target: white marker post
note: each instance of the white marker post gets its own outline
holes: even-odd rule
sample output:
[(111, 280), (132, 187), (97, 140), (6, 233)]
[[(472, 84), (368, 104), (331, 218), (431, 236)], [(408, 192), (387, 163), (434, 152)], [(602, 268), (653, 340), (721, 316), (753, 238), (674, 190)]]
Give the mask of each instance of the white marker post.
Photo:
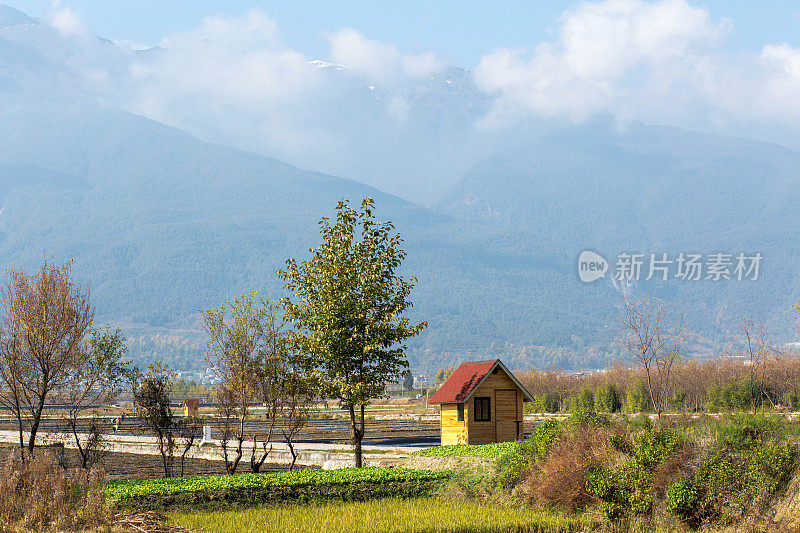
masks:
[(211, 441), (211, 426), (209, 425), (204, 425), (203, 428), (203, 436), (199, 446), (201, 446), (206, 443)]

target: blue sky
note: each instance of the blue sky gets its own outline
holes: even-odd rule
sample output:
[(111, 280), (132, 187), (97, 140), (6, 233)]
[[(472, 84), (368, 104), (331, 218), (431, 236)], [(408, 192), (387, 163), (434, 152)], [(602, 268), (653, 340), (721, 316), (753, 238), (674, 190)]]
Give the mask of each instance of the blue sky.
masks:
[[(432, 51), (452, 64), (469, 68), (477, 64), (481, 56), (499, 47), (532, 47), (540, 42), (549, 40), (563, 13), (581, 2), (551, 1), (504, 1), (480, 2), (446, 1), (429, 2), (321, 1), (271, 2), (247, 0), (138, 0), (131, 2), (100, 0), (61, 0), (57, 5), (76, 11), (92, 33), (114, 40), (145, 44), (156, 44), (171, 34), (197, 28), (204, 18), (213, 15), (238, 16), (258, 6), (277, 22), (282, 42), (312, 57), (325, 57), (330, 49), (324, 34), (346, 27), (352, 27), (371, 39), (392, 43), (402, 50), (411, 52)], [(728, 37), (728, 48), (737, 51), (757, 51), (767, 43), (800, 44), (800, 5), (796, 2), (781, 0), (766, 2), (715, 0), (690, 4), (708, 8), (712, 20), (731, 19), (733, 27)], [(5, 0), (11, 5), (37, 18), (45, 18), (55, 7), (51, 0)]]

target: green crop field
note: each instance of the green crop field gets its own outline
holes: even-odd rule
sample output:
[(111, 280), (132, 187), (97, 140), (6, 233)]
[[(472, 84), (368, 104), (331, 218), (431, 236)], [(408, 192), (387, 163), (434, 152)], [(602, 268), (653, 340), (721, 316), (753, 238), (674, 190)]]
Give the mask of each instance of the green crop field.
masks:
[(373, 468), (330, 470), (306, 469), (283, 472), (259, 474), (245, 474), (158, 479), (113, 481), (108, 483), (105, 494), (110, 498), (119, 499), (174, 494), (192, 492), (243, 490), (273, 487), (305, 485), (324, 485), (370, 483), (379, 484), (393, 482), (430, 481), (447, 478), (450, 473), (439, 471), (416, 470), (397, 468)]
[(515, 442), (505, 442), (480, 445), (452, 445), (440, 446), (414, 452), (413, 455), (427, 457), (474, 457), (497, 458), (514, 449), (519, 444)]

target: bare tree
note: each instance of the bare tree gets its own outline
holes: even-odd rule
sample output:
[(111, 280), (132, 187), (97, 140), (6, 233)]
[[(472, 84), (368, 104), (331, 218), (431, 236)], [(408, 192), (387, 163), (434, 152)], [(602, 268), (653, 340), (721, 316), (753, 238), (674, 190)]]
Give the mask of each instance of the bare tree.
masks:
[(759, 406), (765, 397), (770, 398), (765, 394), (766, 386), (765, 366), (769, 357), (777, 354), (777, 350), (769, 336), (766, 324), (763, 320), (756, 320), (751, 317), (746, 317), (737, 321), (741, 332), (739, 340), (743, 354), (746, 358), (747, 376), (753, 415), (757, 412)]
[(289, 340), (284, 329), (285, 322), (282, 317), (278, 317), (278, 304), (274, 302), (267, 302), (267, 311), (264, 317), (264, 342), (258, 357), (256, 380), (257, 395), (262, 402), (268, 422), (268, 431), (262, 443), (260, 452), (258, 452), (258, 440), (257, 435), (253, 434), (253, 445), (250, 462), (252, 472), (259, 472), (273, 447), (272, 443), (276, 424), (284, 404), (285, 395), (286, 367), (288, 359), (288, 353)]
[(149, 366), (149, 371), (142, 379), (135, 394), (135, 403), (148, 428), (158, 439), (159, 452), (162, 458), (165, 478), (171, 476), (175, 449), (176, 445), (174, 432), (175, 428), (175, 420), (171, 407), (170, 388), (175, 376), (161, 361)]
[[(204, 326), (210, 338), (206, 348), (208, 362), (215, 370), (220, 381), (216, 391), (220, 414), (223, 420), (223, 432), (221, 448), (226, 465), (226, 471), (230, 474), (234, 474), (243, 455), (243, 445), (245, 438), (245, 423), (250, 411), (250, 403), (256, 394), (259, 359), (264, 340), (264, 322), (267, 310), (256, 303), (256, 292), (240, 295), (234, 302), (224, 303), (217, 308), (204, 311)], [(236, 440), (235, 455), (230, 457), (229, 440)]]
[(175, 432), (181, 449), (180, 466), (180, 476), (183, 477), (184, 473), (185, 458), (199, 436), (201, 436), (202, 428), (202, 420), (196, 416), (191, 416), (184, 419), (177, 419), (175, 422)]
[(673, 324), (668, 324), (667, 307), (665, 302), (652, 295), (645, 297), (633, 296), (629, 290), (623, 292), (624, 299), (621, 308), (621, 319), (622, 331), (621, 342), (638, 361), (644, 369), (649, 395), (657, 416), (659, 419), (669, 398), (674, 363), (680, 359), (685, 337), (680, 318)]
[(64, 389), (83, 363), (85, 356), (84, 338), (93, 321), (94, 311), (90, 303), (88, 290), (84, 291), (72, 280), (72, 261), (58, 267), (45, 260), (38, 273), (30, 275), (21, 270), (10, 270), (6, 283), (0, 290), (0, 303), (3, 313), (0, 326), (0, 403), (10, 410), (17, 423), (20, 449), (27, 447), (24, 441), (25, 419), (30, 422), (27, 451), (32, 453), (45, 405), (54, 391)]
[[(217, 384), (214, 391), (217, 402), (217, 410), (222, 423), (221, 429), (220, 448), (227, 474), (234, 474), (243, 455), (244, 432), (245, 422), (249, 408), (247, 401), (242, 401), (241, 397), (223, 384)], [(234, 456), (230, 446), (230, 441), (235, 441)]]
[(296, 462), (297, 456), (294, 446), (294, 440), (297, 434), (306, 424), (310, 418), (316, 391), (315, 381), (302, 372), (290, 372), (284, 382), (283, 409), (284, 423), (281, 427), (282, 435), (289, 449), (292, 459), (289, 470), (292, 470)]
[(67, 414), (67, 426), (81, 458), (81, 467), (87, 470), (98, 457), (98, 451), (102, 445), (103, 437), (102, 426), (94, 421), (90, 425), (86, 441), (82, 443), (78, 432), (80, 419), (87, 410), (102, 402), (107, 402), (118, 396), (135, 370), (122, 360), (126, 352), (125, 339), (119, 329), (113, 333), (107, 328), (101, 331), (93, 330), (85, 351), (85, 355), (77, 364), (60, 389), (54, 392), (54, 401), (64, 406)]
[(273, 447), (272, 442), (276, 427), (280, 426), (280, 433), (289, 448), (292, 457), (291, 470), (298, 458), (293, 445), (296, 435), (305, 425), (310, 416), (310, 409), (314, 401), (317, 382), (303, 369), (304, 358), (291, 350), (291, 339), (285, 328), (286, 321), (283, 316), (279, 316), (279, 302), (265, 302), (264, 329), (264, 340), (258, 361), (258, 390), (269, 420), (268, 433), (261, 446), (261, 452), (257, 455), (257, 436), (253, 435), (253, 452), (251, 456), (251, 469), (255, 472), (259, 471)]

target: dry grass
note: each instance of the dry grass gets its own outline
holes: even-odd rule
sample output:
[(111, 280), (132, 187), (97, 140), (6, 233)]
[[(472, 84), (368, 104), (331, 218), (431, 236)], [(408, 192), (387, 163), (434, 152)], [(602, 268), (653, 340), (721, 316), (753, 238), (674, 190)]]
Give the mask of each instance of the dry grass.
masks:
[(498, 533), (512, 532), (561, 533), (596, 530), (598, 523), (587, 518), (581, 518), (524, 508), (491, 506), (474, 502), (427, 499), (388, 499), (359, 502), (304, 506), (270, 506), (245, 510), (172, 515), (171, 522), (186, 527), (211, 533), (263, 532), (334, 533)]
[(126, 531), (132, 531), (135, 533), (193, 533), (192, 530), (175, 525), (167, 524), (164, 515), (151, 511), (127, 515), (118, 515), (114, 520), (116, 526)]
[(585, 490), (586, 479), (590, 467), (598, 465), (608, 465), (614, 453), (609, 444), (610, 431), (606, 428), (588, 427), (578, 427), (574, 435), (567, 435), (559, 439), (546, 459), (531, 470), (522, 484), (522, 492), (531, 498), (549, 507), (571, 512), (584, 508), (596, 499)]
[(68, 472), (58, 465), (49, 453), (40, 452), (22, 461), (19, 453), (11, 454), (7, 459), (0, 474), (0, 532), (69, 531), (80, 531), (108, 529), (111, 520), (104, 496), (102, 471), (95, 469), (89, 472), (74, 471)]

